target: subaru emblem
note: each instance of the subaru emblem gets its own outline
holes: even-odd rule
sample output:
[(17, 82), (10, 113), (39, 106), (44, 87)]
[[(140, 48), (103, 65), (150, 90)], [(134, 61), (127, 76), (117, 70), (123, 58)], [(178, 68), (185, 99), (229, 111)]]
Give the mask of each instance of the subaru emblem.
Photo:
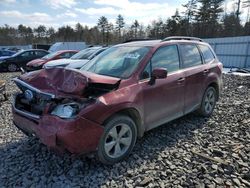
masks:
[(33, 91), (27, 90), (26, 90), (24, 94), (26, 99), (29, 101), (31, 101), (34, 97), (34, 96), (32, 92)]

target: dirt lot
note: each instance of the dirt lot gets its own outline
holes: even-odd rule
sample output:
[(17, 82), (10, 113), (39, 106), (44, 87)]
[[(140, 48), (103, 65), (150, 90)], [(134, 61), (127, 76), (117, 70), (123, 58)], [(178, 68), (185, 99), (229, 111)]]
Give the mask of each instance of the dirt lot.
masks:
[[(112, 166), (105, 166), (101, 164), (94, 158), (63, 156), (58, 156), (51, 152), (36, 139), (24, 136), (20, 131), (16, 129), (12, 123), (11, 106), (11, 99), (5, 102), (0, 102), (0, 187), (46, 187), (90, 187), (146, 187), (217, 187), (250, 187), (250, 77), (243, 77), (228, 75), (224, 75), (224, 90), (222, 95), (211, 118), (205, 118), (198, 117), (193, 114), (189, 115), (148, 132), (144, 137), (137, 142), (133, 152), (127, 160)], [(16, 87), (10, 82), (10, 78), (18, 74), (0, 73), (0, 78), (8, 81), (7, 89), (10, 94), (16, 91)]]

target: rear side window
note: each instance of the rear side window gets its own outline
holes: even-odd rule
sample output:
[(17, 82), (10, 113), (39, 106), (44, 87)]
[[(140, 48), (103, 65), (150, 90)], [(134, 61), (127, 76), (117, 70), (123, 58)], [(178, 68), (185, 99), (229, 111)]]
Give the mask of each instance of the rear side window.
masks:
[(215, 59), (215, 57), (211, 50), (208, 46), (202, 45), (198, 45), (198, 46), (200, 49), (202, 53), (205, 63), (208, 63)]
[(182, 54), (183, 62), (183, 67), (185, 68), (192, 67), (197, 65), (201, 65), (202, 63), (202, 61), (200, 53), (197, 47), (196, 46), (196, 45), (189, 44), (185, 45), (181, 44), (183, 45), (180, 45)]
[(41, 56), (42, 57), (46, 55), (47, 55), (47, 53), (43, 51), (36, 51), (34, 52), (36, 56)]
[(60, 58), (70, 58), (72, 56), (71, 53), (67, 52), (62, 54), (61, 53)]
[(159, 68), (166, 68), (168, 72), (173, 72), (179, 70), (179, 55), (178, 50), (176, 45), (170, 45), (172, 46), (167, 46), (159, 48), (155, 53), (152, 58), (151, 61), (152, 65), (152, 69)]

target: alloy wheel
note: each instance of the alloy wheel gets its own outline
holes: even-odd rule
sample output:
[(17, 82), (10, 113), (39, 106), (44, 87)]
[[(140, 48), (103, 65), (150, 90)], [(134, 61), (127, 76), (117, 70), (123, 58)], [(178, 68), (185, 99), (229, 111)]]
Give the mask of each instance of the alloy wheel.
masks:
[(8, 71), (13, 72), (15, 72), (17, 70), (17, 66), (15, 64), (12, 64), (8, 65)]
[(212, 90), (208, 90), (208, 91), (206, 94), (204, 103), (205, 101), (205, 110), (207, 114), (210, 114), (212, 112), (215, 105), (216, 99), (215, 95), (214, 90), (210, 89)]
[(130, 147), (132, 143), (132, 131), (130, 127), (126, 124), (119, 124), (110, 129), (105, 139), (104, 149), (107, 156), (108, 156), (112, 158), (118, 158), (125, 154)]

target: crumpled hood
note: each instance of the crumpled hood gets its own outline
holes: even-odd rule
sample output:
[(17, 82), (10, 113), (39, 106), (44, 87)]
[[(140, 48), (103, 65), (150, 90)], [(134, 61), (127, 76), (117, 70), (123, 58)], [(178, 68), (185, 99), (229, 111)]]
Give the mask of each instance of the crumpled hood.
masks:
[(80, 71), (72, 69), (58, 68), (52, 68), (50, 69), (44, 69), (27, 73), (20, 76), (19, 79), (33, 87), (47, 93), (54, 94), (56, 98), (65, 97), (78, 97), (82, 98), (89, 84), (97, 83), (100, 84), (116, 85), (120, 80), (119, 78), (110, 77), (87, 72)]
[(60, 67), (64, 67), (70, 64), (71, 63), (73, 63), (81, 61), (82, 60), (66, 59), (57, 59), (59, 60), (54, 60), (49, 62), (44, 65), (45, 68)]

